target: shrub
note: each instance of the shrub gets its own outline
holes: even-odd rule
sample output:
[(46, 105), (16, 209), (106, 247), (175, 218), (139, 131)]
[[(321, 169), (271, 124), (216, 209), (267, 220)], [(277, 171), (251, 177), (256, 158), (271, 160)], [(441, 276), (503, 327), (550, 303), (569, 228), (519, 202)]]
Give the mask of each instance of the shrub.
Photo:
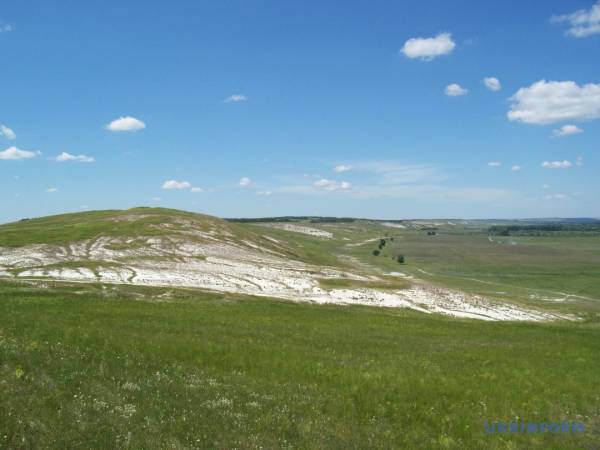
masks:
[(380, 250), (375, 249), (374, 251), (373, 249), (373, 253), (372, 251), (373, 256), (379, 256), (380, 252)]

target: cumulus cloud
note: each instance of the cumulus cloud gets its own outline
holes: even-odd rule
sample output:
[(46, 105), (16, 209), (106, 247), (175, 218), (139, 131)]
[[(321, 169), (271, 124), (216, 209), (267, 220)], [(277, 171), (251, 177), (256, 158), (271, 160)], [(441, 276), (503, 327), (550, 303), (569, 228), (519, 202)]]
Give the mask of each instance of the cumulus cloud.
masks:
[(566, 34), (578, 38), (585, 37), (596, 34), (600, 34), (600, 1), (597, 1), (589, 10), (581, 9), (569, 14), (561, 15), (552, 17), (551, 21), (555, 23), (567, 23), (569, 28)]
[(0, 152), (0, 160), (16, 160), (29, 159), (34, 157), (40, 154), (40, 152), (29, 151), (25, 150), (18, 149), (17, 147), (12, 146), (5, 150)]
[(235, 95), (231, 95), (224, 100), (225, 103), (229, 103), (246, 102), (248, 99), (248, 97), (244, 95), (240, 94), (233, 94)]
[(83, 154), (79, 155), (75, 155), (65, 152), (61, 153), (54, 159), (59, 162), (69, 162), (71, 161), (76, 162), (87, 163), (91, 163), (96, 162), (94, 158)]
[(498, 167), (502, 165), (502, 163), (498, 161), (490, 161), (486, 164), (490, 167)]
[(317, 188), (322, 189), (329, 191), (347, 190), (351, 188), (351, 183), (344, 181), (338, 182), (333, 180), (329, 180), (324, 178), (321, 178), (313, 183), (313, 186)]
[(564, 125), (561, 127), (557, 129), (553, 130), (552, 135), (554, 137), (565, 137), (573, 135), (582, 133), (584, 130), (575, 125), (569, 124), (568, 125)]
[(193, 187), (192, 186), (189, 182), (185, 181), (168, 180), (163, 183), (163, 184), (162, 188), (166, 190), (175, 190), (190, 189)]
[(485, 87), (491, 91), (499, 91), (501, 88), (501, 84), (499, 80), (497, 78), (493, 77), (485, 77), (483, 80)]
[(562, 161), (545, 161), (541, 164), (543, 168), (552, 169), (562, 169), (571, 168), (573, 165), (570, 161), (566, 160)]
[(54, 193), (58, 192), (58, 188), (54, 187), (51, 187), (47, 189), (46, 192), (50, 193)]
[(242, 177), (238, 182), (238, 185), (242, 187), (246, 187), (250, 186), (252, 182), (250, 178), (246, 177)]
[(3, 124), (0, 124), (0, 136), (4, 136), (6, 138), (10, 140), (16, 139), (16, 135), (14, 131), (8, 127)]
[(520, 88), (510, 99), (511, 103), (510, 110), (507, 114), (508, 119), (512, 121), (519, 121), (532, 124), (547, 124), (570, 120), (594, 119), (600, 117), (600, 84), (587, 84), (580, 86), (572, 81), (564, 81), (560, 82), (541, 80), (528, 87)]
[(123, 116), (119, 118), (112, 121), (107, 125), (106, 124), (106, 129), (113, 132), (135, 132), (144, 129), (146, 126), (144, 122), (136, 118), (129, 116)]
[(454, 83), (447, 86), (446, 87), (444, 92), (446, 96), (456, 97), (457, 96), (463, 96), (468, 94), (468, 89), (462, 87), (458, 84)]
[(341, 165), (337, 165), (333, 168), (334, 172), (339, 173), (347, 172), (353, 169), (351, 165), (339, 164)]
[(449, 54), (453, 51), (456, 45), (450, 33), (441, 33), (436, 36), (431, 38), (412, 38), (406, 41), (400, 51), (407, 57), (413, 59), (417, 58), (426, 61), (430, 61), (439, 56)]
[(513, 165), (510, 170), (513, 172), (516, 172), (521, 170), (523, 168), (519, 165)]

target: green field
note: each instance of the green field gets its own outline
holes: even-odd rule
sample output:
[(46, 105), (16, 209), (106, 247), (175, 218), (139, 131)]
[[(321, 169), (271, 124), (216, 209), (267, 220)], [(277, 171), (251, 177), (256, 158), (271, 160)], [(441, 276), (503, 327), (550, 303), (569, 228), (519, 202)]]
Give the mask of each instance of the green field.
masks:
[[(149, 448), (272, 448), (549, 449), (598, 448), (600, 420), (600, 329), (597, 323), (515, 324), (452, 319), (396, 309), (315, 306), (246, 297), (149, 288), (52, 285), (42, 287), (4, 282), (0, 288), (0, 448)], [(485, 434), (484, 420), (519, 421), (581, 421), (588, 429), (582, 434)]]

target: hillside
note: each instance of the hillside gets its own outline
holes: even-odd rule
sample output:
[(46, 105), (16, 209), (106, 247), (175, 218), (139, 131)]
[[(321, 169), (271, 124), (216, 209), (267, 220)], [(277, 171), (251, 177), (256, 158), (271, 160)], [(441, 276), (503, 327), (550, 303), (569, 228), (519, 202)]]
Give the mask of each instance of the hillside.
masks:
[(376, 236), (363, 241), (363, 232), (343, 223), (333, 229), (330, 224), (300, 223), (271, 223), (255, 225), (228, 222), (215, 217), (181, 211), (157, 208), (135, 208), (123, 211), (115, 210), (78, 213), (26, 220), (0, 226), (0, 276), (20, 280), (38, 280), (51, 279), (75, 282), (184, 287), (319, 303), (352, 304), (409, 308), (426, 313), (435, 312), (454, 316), (492, 320), (543, 320), (563, 317), (548, 311), (540, 311), (426, 283), (414, 276), (395, 271), (385, 271), (369, 262), (350, 255), (338, 258), (335, 252), (352, 249), (380, 239), (381, 229), (367, 229)]

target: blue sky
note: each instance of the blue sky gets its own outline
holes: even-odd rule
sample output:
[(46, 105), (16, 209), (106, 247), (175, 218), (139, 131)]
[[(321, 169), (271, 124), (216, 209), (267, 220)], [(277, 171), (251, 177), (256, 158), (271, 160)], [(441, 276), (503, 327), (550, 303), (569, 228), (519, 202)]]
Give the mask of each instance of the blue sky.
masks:
[(420, 1), (281, 2), (271, 1), (176, 2), (126, 1), (4, 2), (0, 8), (0, 50), (3, 62), (0, 107), (0, 221), (71, 211), (151, 205), (178, 208), (229, 217), (313, 214), (381, 218), (600, 217), (600, 4), (593, 1), (500, 2)]

